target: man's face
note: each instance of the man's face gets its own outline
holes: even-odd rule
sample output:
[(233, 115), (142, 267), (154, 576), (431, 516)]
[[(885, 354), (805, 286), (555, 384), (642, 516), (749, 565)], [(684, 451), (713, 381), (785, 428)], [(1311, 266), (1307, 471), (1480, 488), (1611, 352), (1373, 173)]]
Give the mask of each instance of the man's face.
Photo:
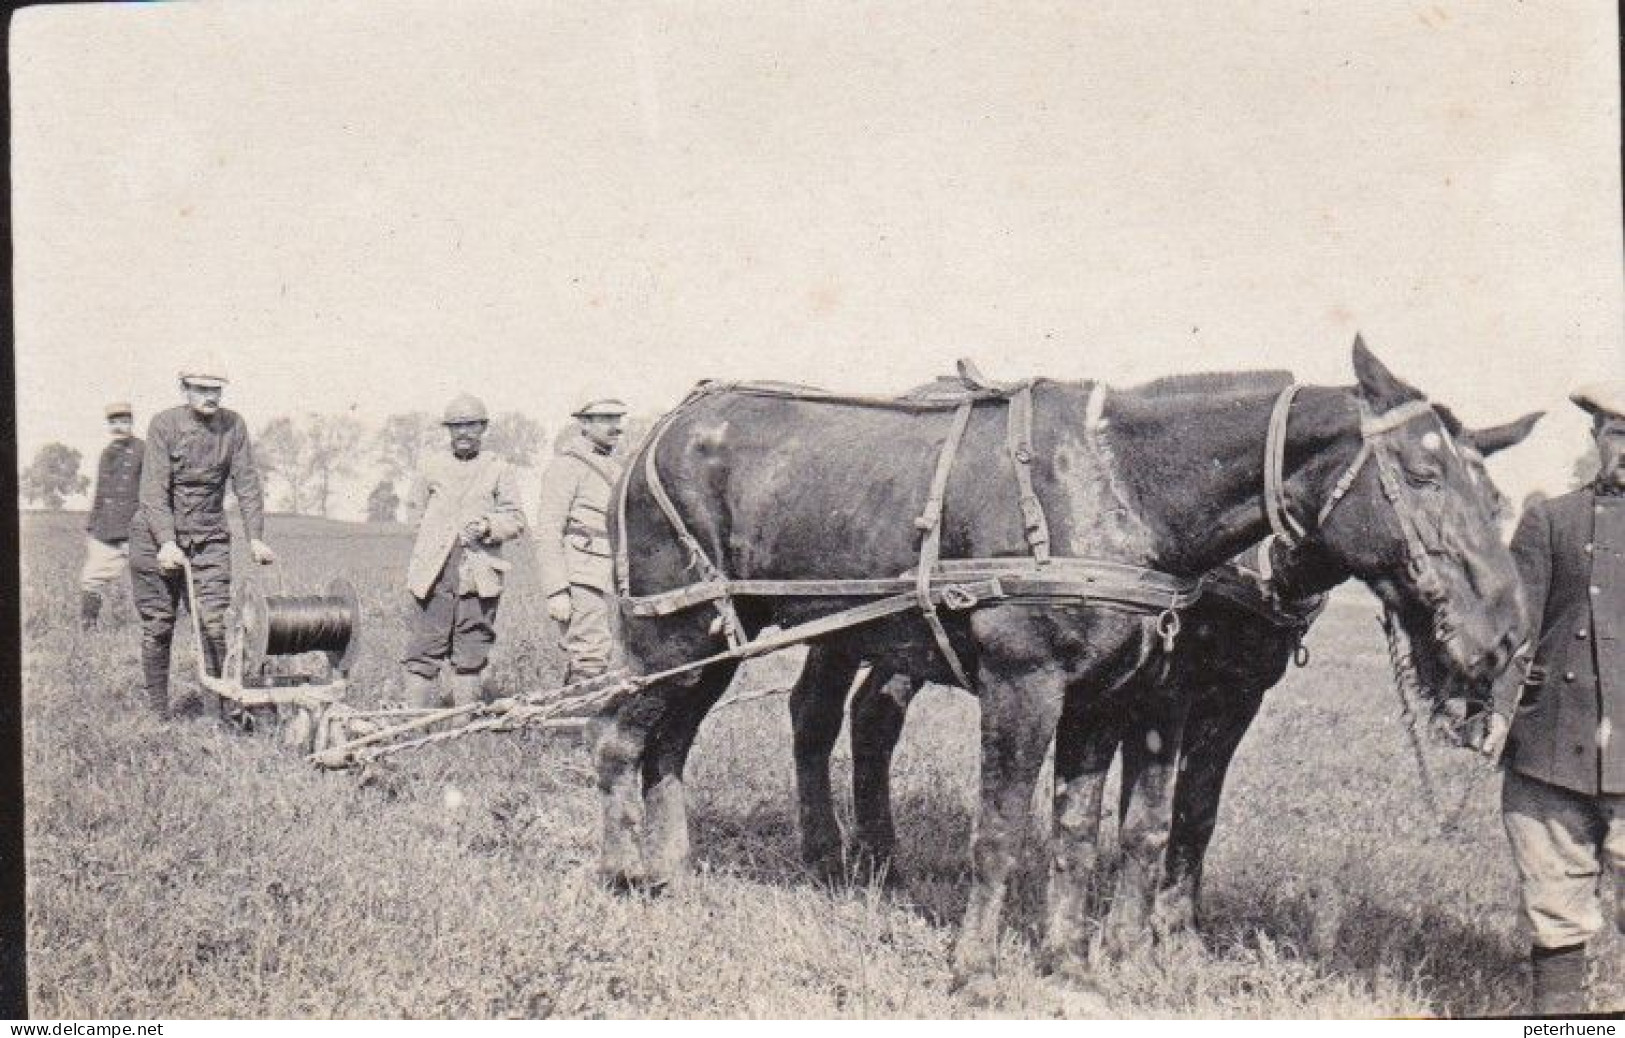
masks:
[(458, 457), (463, 458), (474, 457), (479, 453), (487, 426), (485, 421), (451, 422), (446, 425), (452, 451)]
[(1625, 486), (1625, 418), (1609, 417), (1598, 422), (1594, 428), (1594, 437), (1599, 452), (1601, 478)]
[(215, 385), (204, 385), (182, 380), (181, 387), (189, 407), (200, 416), (211, 416), (219, 411), (224, 387)]
[(623, 434), (623, 419), (619, 416), (589, 416), (581, 420), (584, 434), (596, 447), (612, 449), (619, 441)]
[(127, 415), (116, 415), (108, 418), (108, 429), (112, 438), (120, 440), (129, 438), (133, 432), (133, 416)]

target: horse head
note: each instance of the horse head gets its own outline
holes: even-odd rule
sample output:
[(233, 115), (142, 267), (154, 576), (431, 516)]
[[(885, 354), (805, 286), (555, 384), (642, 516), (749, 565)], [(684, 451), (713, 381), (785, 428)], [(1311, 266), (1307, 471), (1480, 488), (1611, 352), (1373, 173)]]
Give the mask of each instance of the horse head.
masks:
[(1417, 667), (1432, 695), (1487, 696), (1489, 681), (1508, 664), (1525, 627), (1525, 602), (1511, 554), (1500, 538), (1496, 513), (1505, 503), (1482, 467), (1482, 455), (1511, 445), (1526, 436), (1537, 415), (1479, 434), (1468, 434), (1453, 417), (1433, 407), (1419, 391), (1399, 379), (1357, 338), (1352, 351), (1358, 384), (1354, 392), (1360, 417), (1360, 447), (1330, 492), (1311, 538), (1324, 551), (1373, 589), (1408, 637)]

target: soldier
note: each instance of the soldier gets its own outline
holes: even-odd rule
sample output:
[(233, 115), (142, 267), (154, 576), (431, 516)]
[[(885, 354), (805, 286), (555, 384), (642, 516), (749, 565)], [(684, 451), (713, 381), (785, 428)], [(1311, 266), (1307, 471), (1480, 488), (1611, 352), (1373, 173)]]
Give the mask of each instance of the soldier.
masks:
[(613, 556), (608, 535), (607, 516), (613, 489), (622, 467), (612, 455), (623, 434), (622, 423), (628, 408), (616, 399), (601, 399), (586, 404), (571, 415), (580, 422), (579, 435), (547, 467), (542, 477), (535, 540), (549, 616), (563, 627), (562, 645), (568, 656), (566, 684), (598, 676), (608, 669), (613, 646), (610, 624), (609, 596), (613, 589)]
[(87, 523), (87, 551), (81, 574), (81, 629), (89, 630), (96, 627), (106, 587), (122, 575), (128, 563), (131, 520), (137, 508), (144, 442), (133, 435), (133, 410), (127, 402), (115, 402), (104, 409), (111, 440), (100, 456), (92, 506)]
[[(407, 586), (417, 605), (404, 658), (408, 698), (417, 706), (430, 709), (450, 701), (461, 706), (479, 699), (482, 675), (495, 639), (494, 622), (508, 564), (501, 557), (501, 544), (520, 535), (526, 528), (513, 468), (494, 455), (481, 455), (482, 442), (489, 416), (481, 400), (464, 393), (447, 404), (442, 421), (448, 432), (450, 453), (428, 459), (413, 488), (412, 512), (421, 518), (408, 569)], [(444, 660), (453, 666), (448, 697), (437, 694), (436, 681)]]
[[(1499, 683), (1484, 752), (1493, 755), (1504, 745), (1503, 819), (1521, 881), (1522, 908), (1530, 928), (1534, 1011), (1541, 1014), (1572, 1015), (1586, 1011), (1586, 943), (1603, 928), (1599, 886), (1604, 865), (1616, 876), (1625, 868), (1625, 732), (1625, 626), (1625, 379), (1592, 385), (1574, 393), (1570, 399), (1589, 412), (1602, 467), (1594, 482), (1578, 490), (1530, 505), (1522, 518), (1511, 546), (1528, 596), (1532, 633), (1527, 670), (1514, 667)], [(1616, 908), (1616, 926), (1625, 928), (1625, 900)]]
[[(142, 622), (142, 664), (149, 703), (162, 717), (169, 714), (168, 677), (177, 606), (186, 595), (183, 567), (190, 563), (203, 633), (205, 665), (211, 675), (219, 675), (224, 656), (224, 615), (231, 598), (231, 535), (223, 503), (228, 480), (236, 496), (255, 563), (270, 564), (276, 556), (262, 539), (264, 522), (262, 489), (244, 419), (220, 404), (227, 378), (220, 362), (210, 357), (183, 368), (178, 377), (186, 403), (159, 413), (150, 422), (140, 482), (139, 507), (130, 528), (130, 566), (134, 601)], [(217, 700), (214, 705), (223, 717), (225, 705)]]

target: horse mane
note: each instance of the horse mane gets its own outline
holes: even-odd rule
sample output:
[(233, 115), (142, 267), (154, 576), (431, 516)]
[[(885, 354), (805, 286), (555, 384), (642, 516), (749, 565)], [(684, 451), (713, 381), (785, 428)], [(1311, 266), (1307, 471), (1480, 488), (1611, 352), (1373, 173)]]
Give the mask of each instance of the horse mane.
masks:
[(1290, 370), (1272, 370), (1234, 372), (1205, 372), (1169, 375), (1132, 387), (1132, 391), (1137, 395), (1147, 397), (1246, 392), (1257, 390), (1278, 391), (1293, 383), (1294, 377)]

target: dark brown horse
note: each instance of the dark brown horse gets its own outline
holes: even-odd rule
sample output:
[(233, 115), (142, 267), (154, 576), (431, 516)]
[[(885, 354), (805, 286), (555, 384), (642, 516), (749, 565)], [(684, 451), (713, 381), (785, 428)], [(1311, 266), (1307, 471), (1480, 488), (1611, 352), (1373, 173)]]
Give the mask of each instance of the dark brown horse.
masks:
[[(1194, 926), (1202, 872), (1228, 768), (1267, 691), (1280, 681), (1330, 590), (1349, 575), (1311, 544), (1289, 549), (1273, 538), (1210, 572), (1207, 593), (1185, 613), (1184, 629), (1164, 673), (1143, 672), (1116, 693), (1119, 710), (1092, 728), (1081, 773), (1094, 776), (1103, 788), (1111, 760), (1121, 747), (1125, 766), (1119, 809), (1127, 852), (1107, 931), (1116, 944), (1133, 938), (1144, 919), (1137, 907), (1150, 901), (1153, 930), (1163, 932)], [(900, 879), (892, 862), (895, 834), (889, 791), (889, 765), (910, 704), (924, 683), (871, 668), (857, 683), (850, 703), (855, 834), (844, 859), (828, 781), (829, 756), (842, 721), (842, 704), (817, 690), (832, 685), (853, 685), (858, 665), (815, 645), (805, 666), (810, 676), (791, 693), (804, 858), (819, 873), (832, 876), (848, 870)], [(1481, 459), (1524, 440), (1540, 414), (1489, 429), (1465, 430), (1441, 407), (1441, 415), (1493, 502), (1506, 506), (1482, 467)], [(1171, 804), (1158, 801), (1143, 779), (1154, 739), (1169, 728), (1168, 703), (1187, 709)], [(1166, 843), (1160, 877), (1150, 856)]]
[[(1310, 527), (1318, 549), (1374, 588), (1437, 670), (1482, 683), (1506, 666), (1525, 610), (1516, 575), (1480, 492), (1435, 412), (1355, 341), (1356, 388), (1307, 388), (1283, 401), (1281, 378), (1237, 376), (1160, 383), (1116, 393), (1095, 385), (1040, 381), (1033, 386), (1031, 434), (1024, 445), (1055, 558), (1104, 560), (1194, 579), (1266, 534), (1266, 430), (1283, 430), (1278, 505)], [(718, 655), (736, 630), (750, 638), (767, 626), (798, 624), (855, 604), (829, 595), (736, 596), (721, 612), (711, 603), (651, 616), (631, 603), (709, 579), (834, 580), (896, 576), (919, 564), (922, 512), (950, 425), (946, 414), (712, 385), (667, 417), (630, 463), (613, 532), (626, 551), (622, 612), (629, 664), (648, 675)], [(1086, 791), (1080, 768), (1084, 742), (1115, 690), (1161, 658), (1158, 620), (1149, 613), (1077, 598), (990, 598), (942, 615), (946, 638), (982, 704), (982, 797), (971, 894), (953, 962), (957, 982), (991, 977), (1004, 895), (1038, 773), (1052, 737), (1057, 743), (1057, 824), (1053, 840), (1046, 952), (1060, 966), (1079, 958), (1086, 876), (1076, 860), (1092, 843), (1072, 820)], [(603, 801), (602, 872), (610, 882), (663, 884), (686, 871), (690, 850), (682, 773), (697, 728), (738, 667), (726, 659), (637, 689), (596, 719), (591, 738)], [(943, 559), (1029, 559), (1029, 531), (1013, 501), (1018, 469), (1008, 445), (1005, 401), (975, 402), (941, 497), (940, 548)], [(892, 671), (939, 682), (954, 681), (953, 668), (921, 614), (900, 614), (831, 634), (820, 643)], [(1179, 744), (1176, 730), (1165, 733), (1156, 763)]]

